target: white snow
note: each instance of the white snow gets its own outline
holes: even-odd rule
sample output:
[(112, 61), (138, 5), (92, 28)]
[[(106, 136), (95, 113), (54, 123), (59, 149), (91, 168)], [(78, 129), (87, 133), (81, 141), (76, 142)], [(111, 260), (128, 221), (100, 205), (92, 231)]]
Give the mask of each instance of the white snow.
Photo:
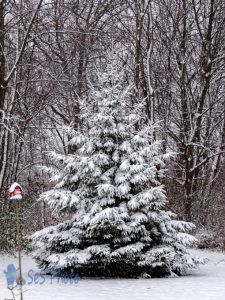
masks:
[[(51, 276), (46, 276), (44, 284), (26, 284), (25, 288), (24, 299), (41, 300), (39, 299), (50, 300), (78, 299), (81, 300), (114, 300), (118, 299), (123, 300), (145, 300), (149, 299), (166, 300), (220, 300), (225, 299), (225, 253), (208, 251), (194, 250), (199, 256), (204, 256), (210, 259), (209, 263), (197, 270), (192, 271), (190, 275), (183, 277), (156, 279), (82, 279), (77, 283), (67, 284), (61, 280), (58, 284), (56, 277), (51, 280)], [(9, 256), (0, 256), (0, 263), (1, 268), (0, 277), (0, 299), (12, 299), (10, 292), (7, 288), (4, 272), (9, 264), (14, 264), (17, 268), (17, 259)], [(29, 269), (39, 272), (33, 260), (27, 256), (23, 256), (23, 274), (28, 283), (32, 280), (27, 276)]]
[(20, 191), (23, 191), (22, 187), (16, 182), (14, 182), (10, 187), (9, 191), (10, 193), (14, 192), (15, 188), (18, 187), (22, 190)]

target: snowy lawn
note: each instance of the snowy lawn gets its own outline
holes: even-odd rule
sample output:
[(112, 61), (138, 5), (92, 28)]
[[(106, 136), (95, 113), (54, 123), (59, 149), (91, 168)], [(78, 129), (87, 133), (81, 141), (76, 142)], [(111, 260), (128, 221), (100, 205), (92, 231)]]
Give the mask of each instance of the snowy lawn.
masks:
[[(161, 300), (220, 300), (225, 299), (225, 253), (196, 250), (197, 255), (206, 257), (211, 260), (208, 264), (193, 272), (188, 276), (176, 278), (156, 279), (95, 279), (81, 279), (79, 283), (67, 284), (61, 282), (57, 284), (57, 279), (53, 279), (49, 276), (45, 276), (45, 282), (42, 284), (38, 283), (27, 284), (32, 281), (33, 275), (32, 271), (28, 277), (28, 271), (32, 269), (38, 272), (38, 270), (31, 258), (23, 255), (23, 275), (27, 282), (24, 288), (27, 290), (24, 295), (24, 300), (62, 300), (66, 299), (93, 300), (97, 299), (102, 300), (118, 299), (121, 300), (146, 300), (150, 299)], [(13, 264), (18, 265), (15, 258), (4, 256), (0, 256), (1, 271), (0, 276), (0, 300), (12, 298), (10, 291), (7, 288), (6, 280), (4, 272), (9, 264)], [(37, 281), (42, 282), (43, 278), (38, 277)]]

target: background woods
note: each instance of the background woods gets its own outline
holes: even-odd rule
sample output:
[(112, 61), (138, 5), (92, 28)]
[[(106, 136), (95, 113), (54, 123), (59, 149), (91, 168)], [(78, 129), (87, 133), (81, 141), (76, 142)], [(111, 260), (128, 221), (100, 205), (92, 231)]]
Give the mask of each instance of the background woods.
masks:
[[(80, 105), (86, 103), (93, 111), (94, 105), (89, 98), (90, 85), (96, 85), (95, 70), (100, 70), (107, 50), (113, 48), (117, 54), (119, 66), (124, 68), (127, 82), (132, 83), (135, 88), (134, 102), (145, 100), (145, 117), (152, 121), (161, 121), (160, 136), (164, 141), (163, 148), (176, 153), (168, 168), (166, 183), (170, 208), (174, 209), (184, 219), (193, 221), (199, 225), (223, 233), (224, 227), (223, 216), (225, 212), (224, 194), (225, 113), (225, 25), (225, 4), (223, 0), (159, 0), (125, 0), (121, 1), (95, 0), (59, 0), (47, 1), (5, 0), (0, 2), (0, 198), (1, 220), (4, 225), (0, 226), (0, 231), (5, 231), (10, 221), (11, 208), (7, 200), (7, 191), (11, 182), (17, 180), (26, 188), (27, 201), (24, 205), (24, 217), (30, 231), (53, 222), (48, 216), (47, 208), (41, 203), (36, 203), (37, 195), (46, 188), (46, 180), (37, 166), (49, 164), (45, 151), (52, 150), (72, 153), (76, 150), (67, 144), (67, 138), (63, 131), (64, 125), (72, 125), (76, 131), (83, 125), (79, 117), (81, 109)], [(6, 247), (7, 242), (1, 246)]]

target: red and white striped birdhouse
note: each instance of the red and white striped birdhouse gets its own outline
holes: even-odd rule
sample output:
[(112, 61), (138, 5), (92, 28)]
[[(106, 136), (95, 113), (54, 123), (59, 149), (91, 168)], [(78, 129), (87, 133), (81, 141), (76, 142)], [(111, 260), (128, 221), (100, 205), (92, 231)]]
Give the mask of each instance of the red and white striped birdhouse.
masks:
[(10, 198), (12, 200), (21, 200), (23, 196), (23, 190), (22, 188), (19, 184), (15, 182), (15, 183), (12, 184), (9, 190)]

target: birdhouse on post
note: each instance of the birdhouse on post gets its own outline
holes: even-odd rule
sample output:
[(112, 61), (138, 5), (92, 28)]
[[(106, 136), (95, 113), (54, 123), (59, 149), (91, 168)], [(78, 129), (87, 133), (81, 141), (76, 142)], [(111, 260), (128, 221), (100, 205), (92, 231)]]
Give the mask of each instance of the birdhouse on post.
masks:
[(12, 184), (9, 190), (10, 198), (10, 200), (22, 200), (23, 196), (23, 190), (21, 186), (17, 183), (16, 182)]

